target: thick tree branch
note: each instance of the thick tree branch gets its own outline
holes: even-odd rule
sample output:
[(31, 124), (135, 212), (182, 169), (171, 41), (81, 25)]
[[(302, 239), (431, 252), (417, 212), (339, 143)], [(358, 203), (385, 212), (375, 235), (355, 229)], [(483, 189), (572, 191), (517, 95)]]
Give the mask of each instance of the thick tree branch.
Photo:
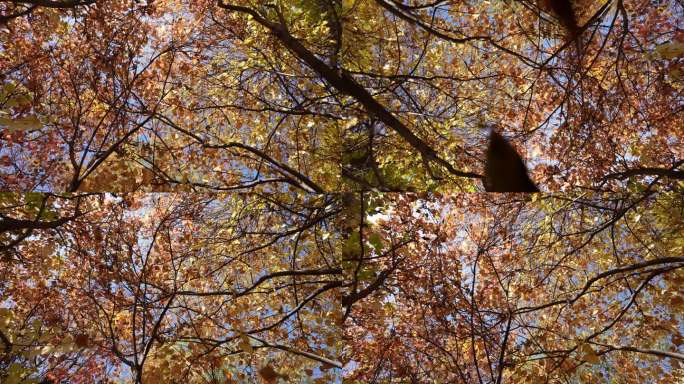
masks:
[(13, 0), (10, 2), (14, 3), (25, 4), (33, 6), (38, 6), (48, 8), (66, 9), (81, 6), (92, 5), (98, 0), (64, 0), (60, 1), (38, 0)]
[(79, 217), (80, 215), (65, 217), (52, 221), (44, 221), (30, 220), (16, 219), (0, 215), (0, 232), (21, 230), (24, 229), (53, 229), (58, 227), (69, 221)]
[(359, 84), (349, 75), (343, 71), (337, 71), (318, 58), (288, 32), (286, 26), (274, 23), (266, 19), (253, 9), (241, 6), (237, 6), (219, 2), (219, 6), (225, 9), (250, 14), (255, 20), (268, 29), (297, 57), (304, 62), (330, 84), (339, 91), (354, 98), (372, 115), (398, 134), (426, 159), (438, 163), (455, 176), (471, 178), (482, 178), (482, 175), (476, 173), (460, 171), (456, 169), (447, 161), (439, 156), (435, 150), (426, 142), (417, 136), (403, 123), (374, 98), (366, 89)]
[(501, 384), (503, 377), (505, 363), (504, 359), (510, 333), (513, 314), (509, 312), (507, 315), (507, 320), (506, 327), (504, 335), (504, 339), (503, 339), (499, 356), (497, 367), (497, 377), (496, 384)]
[(4, 349), (6, 353), (9, 353), (11, 350), (13, 345), (7, 336), (0, 330), (0, 340), (4, 345), (5, 346)]
[(224, 295), (229, 296), (238, 297), (246, 295), (255, 289), (264, 282), (273, 278), (287, 276), (315, 276), (334, 275), (338, 275), (342, 273), (341, 269), (338, 268), (334, 269), (304, 270), (281, 271), (268, 274), (261, 277), (251, 286), (244, 290), (238, 292), (226, 290), (202, 292), (190, 291), (178, 291), (176, 295), (189, 296), (220, 296)]
[(260, 342), (263, 346), (271, 348), (279, 349), (285, 351), (317, 361), (340, 369), (344, 366), (341, 362), (334, 360), (308, 352), (299, 350), (285, 345), (274, 343), (270, 343), (260, 338), (251, 335), (248, 336)]
[(652, 349), (640, 348), (629, 346), (616, 346), (602, 343), (592, 342), (593, 344), (608, 348), (608, 350), (602, 353), (607, 353), (613, 351), (627, 351), (645, 354), (662, 357), (673, 358), (679, 360), (684, 361), (684, 354), (673, 352), (656, 350)]
[(684, 164), (684, 161), (679, 161), (671, 168), (642, 167), (631, 169), (621, 172), (612, 173), (604, 176), (604, 180), (609, 179), (613, 179), (624, 180), (630, 177), (637, 176), (659, 176), (677, 180), (684, 180), (684, 171), (675, 169)]
[(647, 261), (613, 269), (600, 273), (587, 281), (579, 293), (574, 297), (569, 299), (552, 301), (538, 306), (518, 308), (515, 312), (518, 313), (527, 313), (558, 305), (568, 304), (572, 304), (585, 295), (594, 283), (601, 279), (622, 273), (629, 272), (652, 266), (666, 264), (682, 264), (674, 268), (679, 268), (684, 267), (684, 257), (667, 257), (663, 258), (659, 258)]

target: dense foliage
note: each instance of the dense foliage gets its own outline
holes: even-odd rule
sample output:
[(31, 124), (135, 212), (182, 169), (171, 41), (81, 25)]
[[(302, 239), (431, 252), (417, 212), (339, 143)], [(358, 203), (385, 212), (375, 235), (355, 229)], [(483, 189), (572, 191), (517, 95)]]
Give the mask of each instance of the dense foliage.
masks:
[(0, 1), (2, 51), (0, 55), (2, 121), (1, 184), (5, 190), (100, 191), (129, 190), (241, 190), (267, 185), (317, 192), (361, 189), (465, 191), (480, 190), (487, 135), (492, 127), (511, 140), (531, 165), (533, 179), (546, 191), (598, 188), (613, 191), (654, 176), (682, 179), (682, 70), (684, 9), (680, 1), (611, 0), (607, 1), (573, 0), (579, 30), (571, 38), (559, 17), (546, 2), (516, 1), (275, 0), (271, 1), (130, 1)]
[(640, 383), (680, 382), (684, 360), (684, 256), (684, 195), (680, 189), (670, 194), (649, 192), (634, 196), (577, 195), (541, 196), (454, 195), (447, 197), (404, 195), (368, 197), (371, 214), (358, 222), (359, 228), (343, 247), (355, 262), (355, 282), (359, 281), (359, 293), (347, 302), (346, 355), (352, 362), (349, 382), (421, 382)]
[(0, 292), (4, 298), (0, 316), (3, 353), (0, 363), (0, 379), (11, 384), (47, 373), (56, 379), (67, 378), (74, 383), (127, 377), (144, 383), (193, 382), (244, 382), (264, 369), (272, 370), (273, 381), (279, 377), (299, 382), (306, 378), (315, 383), (331, 382), (339, 373), (339, 309), (332, 290), (342, 284), (333, 258), (336, 235), (327, 228), (336, 211), (332, 199), (323, 196), (304, 199), (249, 195), (212, 196), (180, 194), (136, 195), (81, 195), (5, 194), (0, 196), (2, 254)]
[(684, 2), (673, 0), (0, 0), (0, 382), (5, 383), (423, 383), (679, 383), (684, 377)]

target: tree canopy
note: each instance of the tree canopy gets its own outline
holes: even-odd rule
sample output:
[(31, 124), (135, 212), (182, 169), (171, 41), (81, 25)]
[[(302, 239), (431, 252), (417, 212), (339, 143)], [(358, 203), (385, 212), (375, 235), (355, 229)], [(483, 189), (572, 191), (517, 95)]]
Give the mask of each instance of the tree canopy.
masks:
[(336, 195), (226, 194), (2, 194), (0, 214), (2, 233), (0, 336), (4, 348), (0, 372), (9, 383), (20, 383), (43, 377), (90, 383), (104, 378), (145, 383), (188, 381), (194, 383), (253, 382), (341, 382), (464, 382), (674, 382), (684, 375), (683, 291), (684, 191), (679, 187), (670, 191), (615, 194), (534, 195), (512, 194), (389, 194), (369, 193)]
[(176, 1), (115, 1), (1, 1), (3, 51), (0, 60), (3, 86), (0, 98), (3, 125), (1, 161), (4, 190), (108, 191), (123, 190), (243, 190), (265, 185), (295, 188), (304, 192), (333, 192), (374, 188), (391, 191), (424, 190), (450, 192), (481, 190), (487, 134), (492, 128), (507, 137), (529, 163), (533, 179), (546, 191), (570, 191), (580, 187), (612, 191), (656, 177), (682, 180), (682, 103), (683, 9), (680, 1), (571, 1), (579, 28), (569, 35), (554, 7), (531, 1), (412, 1), (376, 0)]
[(582, 383), (588, 382), (625, 383), (677, 382), (682, 376), (684, 283), (683, 231), (684, 195), (680, 189), (674, 193), (646, 193), (634, 196), (574, 195), (521, 197), (513, 195), (465, 194), (442, 197), (408, 195), (368, 197), (367, 214), (344, 246), (354, 265), (354, 283), (360, 287), (349, 296), (345, 334), (348, 358), (354, 362), (349, 382)]
[(684, 4), (681, 0), (15, 0), (0, 0), (0, 382), (9, 384), (120, 383), (529, 383), (675, 383), (684, 380)]
[(105, 194), (85, 195), (3, 194), (2, 199), (2, 254), (0, 291), (4, 300), (0, 315), (0, 330), (5, 353), (0, 361), (0, 376), (4, 382), (19, 383), (46, 372), (57, 379), (66, 378), (75, 383), (117, 378), (147, 383), (190, 382), (247, 382), (261, 375), (272, 383), (279, 377), (299, 382), (301, 376), (313, 383), (333, 382), (342, 365), (337, 359), (341, 346), (339, 327), (341, 316), (334, 290), (344, 284), (334, 259), (336, 234), (328, 229), (336, 210), (333, 198), (319, 196), (303, 199), (268, 196), (177, 194), (134, 195), (116, 196)]

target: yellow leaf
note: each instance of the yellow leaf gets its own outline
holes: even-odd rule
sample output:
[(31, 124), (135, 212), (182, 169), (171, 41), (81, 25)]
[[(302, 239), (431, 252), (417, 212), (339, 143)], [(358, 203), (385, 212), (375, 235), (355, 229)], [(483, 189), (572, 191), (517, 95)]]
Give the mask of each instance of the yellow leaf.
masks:
[(113, 319), (113, 321), (115, 328), (123, 329), (123, 328), (127, 326), (129, 322), (130, 315), (129, 311), (125, 310), (123, 310), (115, 315)]
[(12, 363), (7, 370), (7, 374), (6, 378), (4, 382), (7, 384), (17, 384), (23, 382), (23, 377), (28, 371), (18, 363)]
[(353, 117), (352, 118), (345, 120), (343, 124), (343, 128), (345, 129), (349, 129), (353, 127), (358, 124), (358, 119), (359, 118)]
[(11, 310), (7, 308), (0, 308), (0, 329), (6, 329), (10, 324), (13, 317)]

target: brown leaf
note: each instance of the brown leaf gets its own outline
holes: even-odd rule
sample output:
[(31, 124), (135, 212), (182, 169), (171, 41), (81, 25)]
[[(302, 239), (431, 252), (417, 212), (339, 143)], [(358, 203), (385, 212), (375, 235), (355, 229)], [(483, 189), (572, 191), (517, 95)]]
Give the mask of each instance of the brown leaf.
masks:
[(278, 374), (270, 364), (268, 364), (260, 369), (258, 373), (267, 383), (275, 383), (280, 375)]
[(580, 348), (581, 356), (581, 360), (587, 362), (591, 364), (597, 364), (600, 362), (600, 358), (589, 344), (585, 344)]
[(80, 348), (84, 348), (88, 347), (89, 343), (89, 336), (86, 334), (77, 334), (74, 338), (74, 342), (76, 346)]

